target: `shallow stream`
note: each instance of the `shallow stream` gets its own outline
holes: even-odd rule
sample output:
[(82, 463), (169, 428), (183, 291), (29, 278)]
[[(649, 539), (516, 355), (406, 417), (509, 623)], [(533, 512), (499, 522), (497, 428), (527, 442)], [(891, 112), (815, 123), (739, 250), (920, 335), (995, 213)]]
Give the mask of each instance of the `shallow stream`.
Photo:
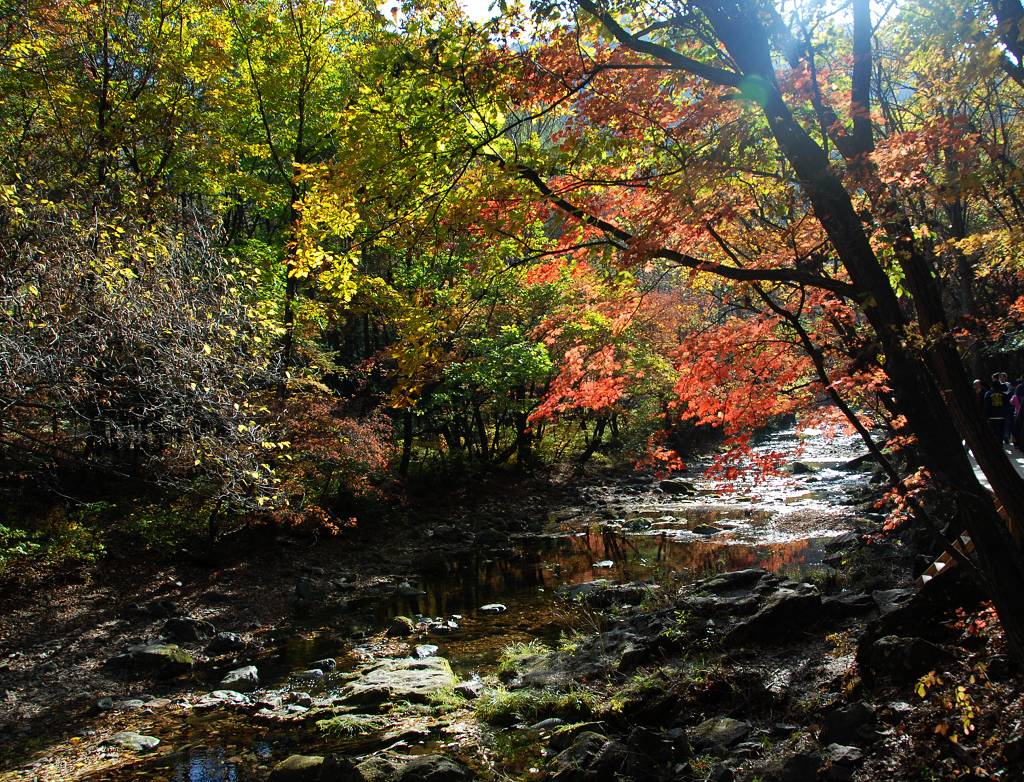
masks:
[[(850, 506), (868, 477), (843, 465), (864, 450), (856, 439), (787, 431), (769, 437), (756, 447), (761, 451), (796, 452), (796, 461), (785, 474), (731, 486), (729, 493), (702, 477), (673, 494), (648, 480), (587, 487), (581, 506), (555, 510), (546, 534), (515, 537), (497, 552), (473, 552), (430, 569), (372, 607), (376, 625), (368, 637), (352, 639), (348, 615), (321, 615), (276, 640), (276, 653), (260, 662), (261, 681), (280, 693), (302, 690), (315, 698), (329, 698), (345, 684), (345, 672), (376, 656), (394, 654), (397, 641), (384, 642), (379, 635), (395, 615), (451, 620), (459, 627), (450, 634), (411, 638), (398, 654), (409, 654), (416, 645), (433, 644), (461, 678), (492, 673), (502, 650), (511, 643), (539, 640), (554, 646), (561, 634), (574, 630), (588, 631), (592, 618), (576, 604), (559, 599), (559, 589), (604, 578), (614, 583), (688, 581), (716, 572), (759, 566), (794, 577), (821, 566), (829, 539), (849, 530), (858, 519)], [(95, 780), (171, 780), (175, 782), (238, 782), (265, 777), (267, 767), (293, 753), (323, 754), (337, 748), (354, 754), (391, 746), (413, 752), (454, 742), (451, 730), (443, 737), (406, 728), (401, 735), (375, 735), (362, 741), (325, 737), (310, 721), (275, 725), (258, 724), (243, 712), (219, 709), (164, 709), (154, 715), (147, 728), (175, 752), (86, 777)], [(336, 657), (339, 669), (314, 685), (299, 683), (289, 675), (324, 657)], [(480, 607), (498, 602), (508, 609), (501, 613), (480, 612)]]

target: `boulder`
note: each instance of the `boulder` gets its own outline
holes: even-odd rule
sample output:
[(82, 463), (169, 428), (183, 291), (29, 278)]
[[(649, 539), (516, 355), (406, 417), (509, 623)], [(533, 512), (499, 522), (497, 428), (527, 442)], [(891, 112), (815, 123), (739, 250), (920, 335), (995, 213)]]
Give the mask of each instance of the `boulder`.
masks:
[(330, 755), (325, 757), (324, 761), (320, 769), (320, 774), (318, 782), (367, 782), (366, 778), (352, 761), (347, 757), (335, 755)]
[(333, 658), (324, 658), (313, 662), (309, 665), (310, 669), (318, 669), (326, 673), (337, 669), (337, 661)]
[(256, 709), (272, 711), (281, 709), (284, 704), (284, 700), (280, 693), (264, 693), (255, 703)]
[(894, 612), (908, 603), (915, 596), (915, 590), (911, 589), (889, 589), (887, 590), (875, 590), (871, 595), (876, 603), (881, 614), (884, 615)]
[(868, 471), (877, 466), (874, 462), (875, 457), (872, 453), (868, 452), (841, 463), (837, 469), (856, 471)]
[(446, 659), (433, 656), (424, 659), (404, 658), (383, 660), (363, 670), (341, 693), (341, 699), (347, 704), (370, 705), (393, 701), (427, 702), (432, 695), (443, 689), (454, 686), (458, 681)]
[(473, 773), (464, 765), (443, 757), (435, 755), (423, 755), (417, 757), (404, 765), (397, 778), (397, 782), (468, 782), (474, 778)]
[(725, 763), (717, 763), (711, 769), (706, 778), (707, 782), (734, 782), (735, 778), (735, 773), (734, 769)]
[(825, 615), (834, 619), (844, 619), (863, 615), (876, 610), (877, 605), (873, 597), (866, 593), (848, 593), (822, 599), (822, 605)]
[(214, 625), (208, 621), (191, 617), (176, 617), (168, 620), (161, 629), (161, 634), (176, 642), (199, 642), (213, 638), (216, 633)]
[(556, 725), (550, 720), (535, 723), (534, 727), (540, 730), (552, 730), (548, 743), (549, 748), (555, 752), (548, 755), (559, 753), (570, 747), (581, 734), (589, 732), (596, 732), (602, 723), (589, 722), (565, 724), (564, 720), (552, 718), (562, 725)]
[(597, 579), (592, 581), (560, 588), (557, 592), (560, 598), (581, 602), (596, 608), (606, 608), (616, 605), (638, 605), (660, 586), (640, 581), (621, 584), (614, 584), (606, 579)]
[(369, 757), (355, 766), (347, 765), (342, 774), (338, 775), (338, 769), (330, 765), (332, 758), (327, 759), (319, 782), (469, 782), (476, 778), (471, 770), (459, 762), (433, 754), (414, 756), (399, 754), (393, 751), (386, 751)]
[(863, 752), (857, 747), (841, 745), (842, 744), (832, 743), (826, 747), (825, 754), (830, 763), (850, 766), (854, 766), (860, 763), (863, 759)]
[(658, 485), (662, 492), (673, 495), (690, 495), (696, 492), (695, 486), (690, 482), (678, 478), (674, 479), (668, 479), (660, 481)]
[(786, 759), (778, 776), (779, 782), (816, 782), (819, 770), (822, 765), (821, 756), (816, 752), (805, 751), (793, 755)]
[(788, 667), (784, 667), (764, 672), (760, 678), (764, 693), (772, 699), (780, 703), (785, 703), (788, 697), (794, 674), (794, 670)]
[(726, 615), (743, 616), (755, 613), (759, 607), (757, 596), (744, 592), (737, 594), (719, 596), (715, 595), (692, 595), (685, 598), (681, 601), (681, 605), (698, 616), (707, 617), (718, 615)]
[(229, 672), (220, 682), (220, 689), (227, 690), (234, 690), (240, 692), (251, 692), (259, 687), (259, 679), (257, 667), (249, 665)]
[(130, 731), (125, 731), (114, 734), (104, 741), (103, 744), (112, 746), (137, 752), (147, 752), (156, 748), (160, 743), (160, 739), (152, 736), (145, 735)]
[(834, 744), (849, 745), (857, 741), (869, 738), (873, 734), (876, 721), (876, 715), (874, 707), (866, 702), (860, 701), (833, 709), (824, 718), (819, 736), (819, 740), (825, 745)]
[(325, 759), (323, 756), (292, 755), (275, 765), (269, 777), (270, 782), (320, 782)]
[(191, 671), (195, 662), (193, 656), (175, 644), (158, 643), (131, 647), (127, 654), (121, 655), (111, 660), (112, 664), (126, 666), (138, 669), (159, 677), (172, 677)]
[(752, 616), (736, 625), (726, 636), (726, 644), (756, 643), (783, 638), (821, 619), (823, 614), (821, 596), (813, 589), (799, 591), (789, 588), (780, 588), (768, 597), (760, 609)]
[(395, 782), (406, 764), (414, 758), (389, 751), (371, 756), (358, 764), (356, 769), (365, 782)]
[(687, 761), (691, 758), (691, 749), (684, 729), (677, 727), (667, 730), (638, 726), (631, 729), (624, 741), (629, 750), (627, 762), (623, 770), (626, 777), (640, 780), (659, 779), (658, 767), (674, 766)]
[(454, 693), (470, 700), (478, 699), (482, 694), (484, 689), (483, 683), (478, 677), (460, 682), (454, 686)]
[(1001, 755), (1004, 762), (1015, 765), (1024, 761), (1024, 735), (1018, 735), (1006, 741), (1003, 745)]
[(232, 653), (242, 651), (246, 648), (246, 641), (241, 635), (231, 632), (219, 632), (213, 638), (207, 646), (205, 650), (208, 655), (216, 655)]
[(941, 663), (953, 660), (953, 655), (942, 647), (920, 638), (909, 638), (890, 635), (875, 640), (861, 657), (861, 663), (867, 667), (869, 676), (894, 682), (906, 682), (915, 680), (928, 671), (933, 669)]
[(585, 600), (592, 594), (613, 586), (612, 582), (607, 579), (595, 579), (595, 580), (587, 582), (559, 587), (556, 593), (560, 598), (572, 601), (581, 601)]
[(303, 576), (298, 579), (296, 583), (295, 592), (296, 597), (299, 601), (308, 603), (319, 602), (323, 602), (327, 596), (327, 588), (322, 584), (308, 577)]
[(750, 568), (741, 570), (724, 573), (710, 578), (699, 585), (699, 590), (719, 594), (739, 590), (749, 590), (756, 586), (761, 580), (767, 576), (771, 579), (771, 574), (765, 570), (757, 568)]
[(391, 637), (406, 637), (410, 635), (414, 632), (415, 626), (410, 618), (402, 616), (395, 616), (385, 633)]
[(854, 768), (840, 764), (833, 764), (826, 767), (821, 775), (824, 782), (852, 782), (854, 774)]
[(617, 671), (625, 673), (631, 671), (648, 661), (651, 657), (651, 649), (643, 643), (630, 643), (621, 652), (617, 666)]
[(906, 590), (882, 590), (871, 593), (886, 609), (880, 609), (881, 615), (871, 621), (865, 630), (858, 656), (859, 663), (861, 652), (875, 640), (888, 635), (923, 638), (936, 643), (953, 642), (959, 637), (960, 631), (951, 628), (947, 617), (952, 605), (969, 609), (984, 600), (985, 596), (964, 568), (950, 568), (943, 572), (942, 577), (931, 579), (914, 594), (906, 598)]
[(751, 724), (728, 717), (719, 717), (706, 720), (694, 728), (690, 733), (689, 738), (695, 749), (711, 749), (720, 751), (727, 750), (747, 738), (751, 732)]

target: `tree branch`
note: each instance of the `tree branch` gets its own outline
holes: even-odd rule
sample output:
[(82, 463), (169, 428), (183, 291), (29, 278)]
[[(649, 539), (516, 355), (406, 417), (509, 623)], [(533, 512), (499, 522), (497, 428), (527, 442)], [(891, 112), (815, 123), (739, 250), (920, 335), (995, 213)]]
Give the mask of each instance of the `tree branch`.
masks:
[[(652, 250), (650, 257), (669, 261), (679, 266), (716, 275), (726, 279), (744, 282), (751, 281), (790, 282), (828, 290), (841, 297), (856, 298), (858, 290), (848, 283), (794, 269), (739, 268), (699, 258), (670, 248), (663, 247)], [(603, 232), (610, 238), (610, 243), (624, 250), (637, 240), (635, 236), (617, 225), (590, 213), (555, 192), (537, 171), (521, 163), (510, 163), (496, 154), (481, 154), (485, 158), (495, 163), (502, 169), (529, 182), (551, 203), (580, 222)]]

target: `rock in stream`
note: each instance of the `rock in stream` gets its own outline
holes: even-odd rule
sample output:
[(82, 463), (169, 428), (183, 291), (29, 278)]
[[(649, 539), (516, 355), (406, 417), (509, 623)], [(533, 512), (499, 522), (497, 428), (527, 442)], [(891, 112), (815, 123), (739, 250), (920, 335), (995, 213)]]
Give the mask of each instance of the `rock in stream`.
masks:
[(448, 661), (440, 657), (433, 656), (420, 659), (410, 657), (383, 660), (362, 671), (343, 691), (341, 697), (347, 703), (357, 705), (373, 705), (391, 701), (427, 702), (432, 695), (441, 690), (455, 685), (458, 680), (454, 674)]

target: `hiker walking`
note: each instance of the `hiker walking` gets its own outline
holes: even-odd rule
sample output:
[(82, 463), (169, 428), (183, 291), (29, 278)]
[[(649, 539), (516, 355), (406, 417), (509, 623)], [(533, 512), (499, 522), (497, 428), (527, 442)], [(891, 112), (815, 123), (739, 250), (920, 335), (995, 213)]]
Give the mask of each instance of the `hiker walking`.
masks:
[(992, 385), (985, 395), (984, 400), (984, 414), (994, 435), (1004, 444), (1008, 442), (1010, 429), (1013, 419), (1013, 409), (1008, 391), (999, 380), (998, 376), (994, 376)]

